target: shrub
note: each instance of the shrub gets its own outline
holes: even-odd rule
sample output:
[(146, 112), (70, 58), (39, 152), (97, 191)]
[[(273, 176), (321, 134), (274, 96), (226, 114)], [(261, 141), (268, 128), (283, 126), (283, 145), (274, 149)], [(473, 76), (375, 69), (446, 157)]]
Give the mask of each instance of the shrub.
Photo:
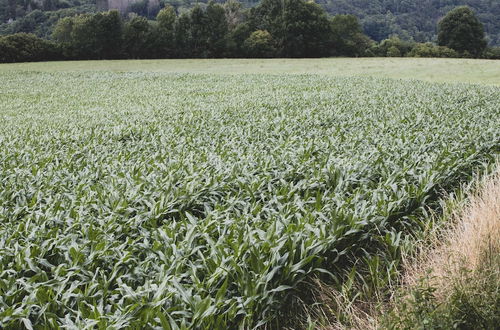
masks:
[(272, 57), (276, 54), (276, 49), (274, 45), (274, 41), (272, 35), (268, 31), (264, 30), (257, 30), (252, 33), (244, 42), (244, 48), (248, 57), (263, 57), (265, 58)]
[(394, 57), (405, 56), (411, 51), (413, 47), (413, 43), (399, 39), (398, 37), (393, 37), (383, 40), (379, 44), (375, 46), (370, 48), (369, 53), (370, 53), (376, 56), (380, 56), (385, 57), (385, 56)]
[(409, 57), (437, 57), (446, 58), (459, 57), (458, 53), (452, 49), (442, 46), (437, 46), (431, 43), (417, 43), (413, 48), (407, 55)]
[(389, 57), (399, 57), (401, 56), (401, 52), (400, 51), (397, 47), (393, 46), (392, 46), (388, 48), (386, 55)]
[(20, 33), (16, 34), (0, 37), (0, 62), (26, 62), (41, 61), (60, 60), (62, 57), (61, 53), (58, 47), (55, 43), (39, 38), (32, 34)]
[(483, 57), (487, 59), (500, 59), (500, 47), (488, 47), (483, 54)]

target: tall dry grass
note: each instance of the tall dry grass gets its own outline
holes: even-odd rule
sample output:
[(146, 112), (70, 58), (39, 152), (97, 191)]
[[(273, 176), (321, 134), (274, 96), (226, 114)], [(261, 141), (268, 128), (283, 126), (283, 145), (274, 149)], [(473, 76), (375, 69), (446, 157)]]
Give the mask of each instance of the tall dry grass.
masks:
[[(333, 288), (320, 281), (316, 281), (312, 293), (317, 306), (304, 308), (309, 314), (309, 319), (315, 320), (314, 328), (333, 330), (340, 329), (369, 329), (392, 328), (385, 318), (388, 313), (397, 314), (407, 312), (399, 309), (406, 304), (412, 290), (422, 284), (424, 278), (427, 285), (433, 288), (433, 294), (438, 304), (445, 304), (458, 285), (466, 289), (470, 281), (500, 281), (500, 167), (495, 173), (478, 182), (478, 186), (466, 192), (465, 204), (457, 200), (450, 200), (445, 215), (446, 228), (441, 227), (427, 234), (425, 242), (418, 244), (416, 256), (403, 258), (403, 269), (399, 284), (389, 289), (389, 298), (381, 299), (377, 296), (371, 301), (364, 301), (354, 296), (355, 284), (351, 284), (350, 290), (344, 292)], [(477, 290), (478, 286), (469, 286), (468, 290)], [(464, 293), (474, 295), (474, 291)], [(486, 275), (481, 272), (488, 270)], [(313, 327), (309, 321), (309, 328)]]
[(449, 285), (453, 283), (449, 277), (456, 278), (466, 269), (472, 272), (479, 271), (485, 263), (491, 263), (496, 256), (500, 255), (500, 169), (495, 174), (489, 177), (480, 184), (480, 188), (471, 194), (465, 207), (452, 213), (452, 225), (441, 234), (434, 237), (434, 244), (429, 244), (427, 248), (423, 248), (417, 259), (406, 264), (404, 275), (404, 282), (408, 285), (416, 285), (423, 276), (428, 276), (431, 284), (437, 288), (436, 295), (441, 298), (449, 289)]

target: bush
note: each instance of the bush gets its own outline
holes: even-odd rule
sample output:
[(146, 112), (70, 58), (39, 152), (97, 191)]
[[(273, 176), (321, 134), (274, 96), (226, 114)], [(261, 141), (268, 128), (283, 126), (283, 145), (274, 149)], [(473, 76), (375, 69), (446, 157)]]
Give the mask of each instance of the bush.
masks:
[(488, 59), (500, 59), (500, 47), (490, 47), (486, 49), (483, 54), (483, 58)]
[(63, 59), (59, 48), (55, 43), (39, 38), (32, 34), (20, 33), (16, 34), (0, 37), (0, 62), (6, 63), (19, 62), (49, 61)]
[(401, 55), (401, 53), (399, 49), (395, 46), (392, 46), (388, 48), (386, 55), (389, 57), (400, 57)]
[(460, 278), (448, 278), (452, 283), (451, 290), (442, 302), (436, 295), (437, 288), (430, 284), (431, 279), (423, 278), (418, 285), (412, 288), (410, 295), (399, 300), (397, 309), (388, 313), (382, 321), (383, 328), (390, 329), (495, 329), (500, 322), (500, 300), (499, 273), (497, 268), (499, 264), (498, 257), (494, 268), (488, 266), (478, 272), (462, 269)]
[(452, 49), (442, 46), (437, 46), (431, 43), (417, 43), (413, 48), (407, 55), (409, 57), (436, 57), (447, 58), (460, 57), (458, 53)]
[(398, 37), (392, 37), (382, 41), (377, 45), (373, 47), (367, 52), (376, 56), (380, 56), (384, 57), (386, 56), (393, 57), (406, 56), (412, 49), (414, 45), (413, 43), (399, 39)]
[(252, 33), (244, 42), (244, 48), (246, 52), (247, 56), (252, 57), (263, 58), (267, 58), (272, 57), (276, 55), (276, 50), (272, 36), (268, 31), (264, 30), (257, 30)]

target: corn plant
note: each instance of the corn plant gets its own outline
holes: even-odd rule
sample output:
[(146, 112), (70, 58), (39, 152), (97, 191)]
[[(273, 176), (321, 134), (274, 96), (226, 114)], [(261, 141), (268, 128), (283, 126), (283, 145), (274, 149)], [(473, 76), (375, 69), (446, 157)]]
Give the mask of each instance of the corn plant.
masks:
[(500, 149), (500, 88), (494, 87), (364, 78), (339, 78), (316, 75), (231, 75), (99, 72), (6, 72), (1, 73), (0, 110), (0, 327), (110, 329), (128, 328), (251, 328), (266, 324), (276, 317), (302, 282), (316, 273), (336, 277), (335, 269), (349, 256), (370, 252), (383, 239), (394, 243), (420, 223), (416, 218), (438, 195), (469, 175), (476, 168), (492, 161)]

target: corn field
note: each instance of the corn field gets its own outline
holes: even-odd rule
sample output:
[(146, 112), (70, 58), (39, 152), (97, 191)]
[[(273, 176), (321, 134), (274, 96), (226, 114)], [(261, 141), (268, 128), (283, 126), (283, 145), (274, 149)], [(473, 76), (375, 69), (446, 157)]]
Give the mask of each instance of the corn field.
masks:
[(358, 253), (370, 253), (380, 239), (395, 239), (419, 226), (418, 215), (427, 212), (428, 204), (483, 165), (492, 162), (500, 150), (500, 88), (460, 84), (439, 84), (371, 78), (340, 78), (317, 75), (231, 75), (101, 72), (11, 72), (2, 72), (0, 96), (0, 329), (30, 328), (132, 329), (253, 328), (268, 324), (281, 312), (300, 284), (315, 275), (336, 277), (336, 267)]

